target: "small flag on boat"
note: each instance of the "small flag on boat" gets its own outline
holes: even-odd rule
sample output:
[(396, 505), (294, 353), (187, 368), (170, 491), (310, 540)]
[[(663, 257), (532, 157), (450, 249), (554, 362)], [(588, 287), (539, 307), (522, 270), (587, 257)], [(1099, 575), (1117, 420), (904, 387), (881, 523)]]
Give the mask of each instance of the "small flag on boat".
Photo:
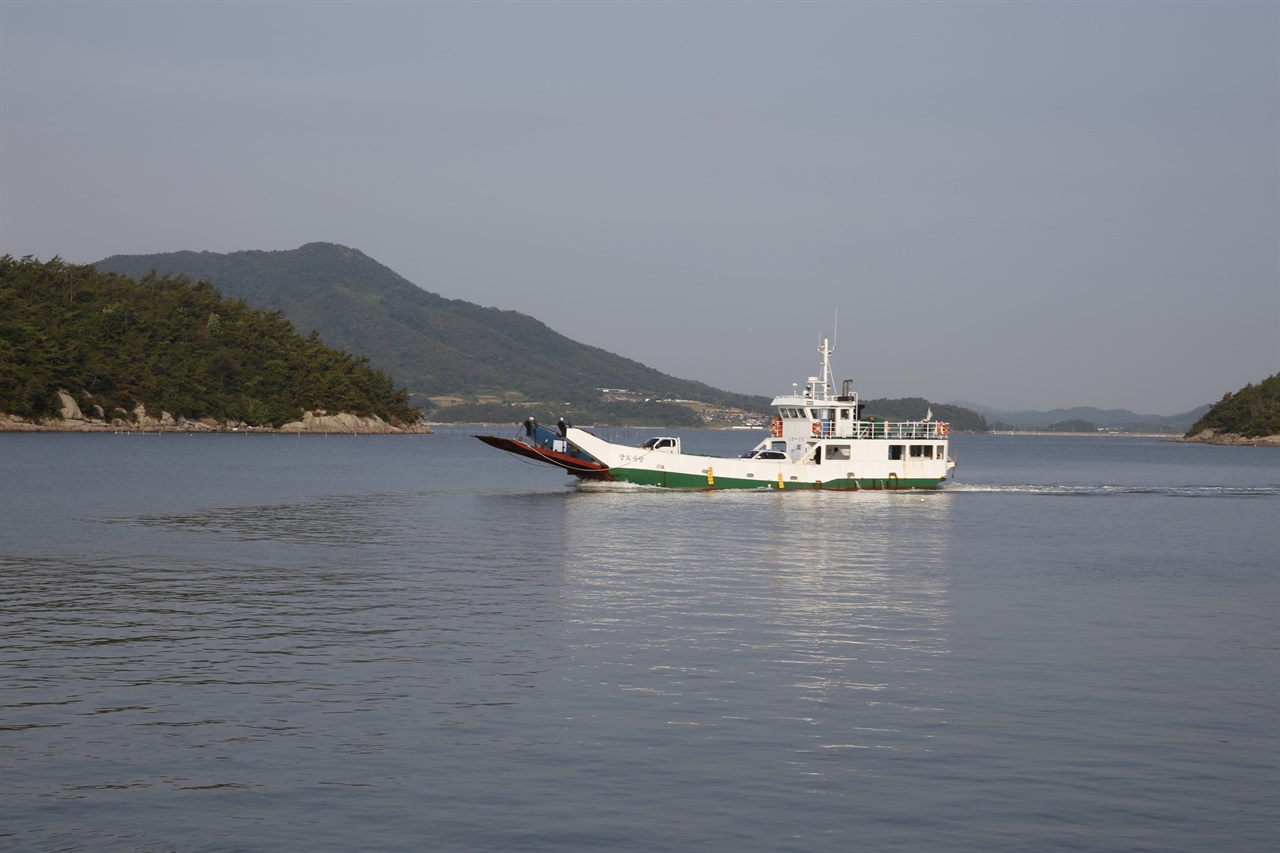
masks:
[(925, 422), (931, 421), (933, 416), (932, 411), (930, 406), (924, 419)]

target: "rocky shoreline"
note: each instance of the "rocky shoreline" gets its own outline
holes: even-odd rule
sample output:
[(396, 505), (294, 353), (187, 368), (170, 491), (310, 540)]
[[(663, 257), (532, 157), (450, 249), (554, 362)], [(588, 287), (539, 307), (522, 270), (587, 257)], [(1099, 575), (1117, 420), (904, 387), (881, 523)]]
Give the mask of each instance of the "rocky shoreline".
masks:
[(426, 424), (396, 425), (387, 422), (378, 417), (363, 417), (342, 413), (331, 415), (307, 412), (304, 420), (283, 425), (279, 428), (250, 425), (235, 421), (220, 422), (210, 418), (195, 420), (147, 417), (136, 422), (120, 419), (110, 421), (88, 418), (80, 420), (63, 418), (40, 421), (29, 421), (18, 416), (0, 414), (0, 432), (153, 433), (251, 433), (274, 434), (434, 434), (434, 430)]
[(1220, 433), (1213, 429), (1206, 429), (1195, 435), (1174, 439), (1175, 441), (1193, 443), (1204, 443), (1217, 445), (1236, 446), (1280, 447), (1280, 435), (1273, 435), (1258, 437), (1247, 437), (1231, 433)]
[(377, 416), (359, 416), (347, 413), (330, 414), (323, 410), (304, 413), (303, 419), (276, 427), (252, 426), (240, 421), (222, 421), (212, 418), (193, 420), (174, 418), (169, 412), (162, 412), (158, 418), (148, 415), (143, 405), (138, 403), (129, 419), (85, 416), (71, 396), (64, 392), (60, 395), (61, 417), (43, 420), (30, 420), (19, 416), (0, 413), (0, 432), (57, 432), (152, 433), (253, 433), (276, 434), (433, 434), (433, 430), (425, 423), (403, 424), (390, 423)]

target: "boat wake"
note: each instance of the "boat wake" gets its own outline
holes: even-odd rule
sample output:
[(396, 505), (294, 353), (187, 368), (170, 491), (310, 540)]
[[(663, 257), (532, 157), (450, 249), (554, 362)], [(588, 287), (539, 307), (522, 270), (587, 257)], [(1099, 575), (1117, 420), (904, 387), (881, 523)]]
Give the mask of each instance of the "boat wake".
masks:
[(658, 486), (637, 484), (619, 481), (593, 480), (581, 480), (574, 484), (577, 491), (588, 492), (660, 492), (668, 490)]
[[(934, 490), (867, 490), (861, 494), (863, 499), (871, 495), (907, 495), (921, 497), (933, 495), (962, 493), (1009, 494), (1057, 496), (1101, 496), (1146, 495), (1193, 498), (1209, 498), (1232, 497), (1263, 498), (1280, 496), (1280, 486), (1239, 487), (1223, 486), (1144, 486), (1101, 484), (1079, 485), (1043, 484), (967, 484), (953, 481)], [(665, 493), (671, 490), (655, 485), (642, 485), (617, 481), (585, 480), (572, 484), (575, 491), (595, 493)], [(788, 490), (788, 494), (859, 494), (854, 492), (823, 492), (819, 490)], [(776, 489), (762, 487), (759, 491), (778, 493)], [(703, 490), (689, 489), (694, 492)]]
[(1098, 484), (1094, 485), (1066, 485), (1022, 484), (993, 485), (971, 484), (953, 482), (944, 486), (939, 490), (948, 493), (998, 493), (1073, 496), (1126, 495), (1142, 494), (1197, 498), (1224, 497), (1274, 497), (1280, 494), (1280, 486), (1243, 487), (1221, 486), (1143, 486)]
[[(673, 492), (670, 488), (656, 485), (638, 484), (621, 481), (593, 480), (582, 480), (572, 485), (578, 492), (585, 492), (666, 493)], [(731, 491), (746, 493), (763, 492), (777, 493), (780, 491), (763, 483), (759, 488), (751, 489), (735, 489)], [(686, 488), (675, 491), (690, 493), (701, 493), (717, 490), (696, 488)], [(785, 491), (811, 493), (816, 490), (803, 489), (794, 489)]]

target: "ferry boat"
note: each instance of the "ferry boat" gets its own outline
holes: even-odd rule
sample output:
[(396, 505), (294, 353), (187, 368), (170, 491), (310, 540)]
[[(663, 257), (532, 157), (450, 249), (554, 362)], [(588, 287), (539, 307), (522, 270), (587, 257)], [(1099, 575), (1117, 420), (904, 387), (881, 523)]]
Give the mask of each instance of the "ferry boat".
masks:
[(950, 425), (932, 420), (931, 412), (920, 421), (891, 421), (863, 418), (862, 406), (850, 380), (844, 380), (839, 394), (833, 394), (830, 358), (834, 350), (826, 337), (817, 349), (821, 355), (821, 376), (810, 377), (803, 390), (774, 398), (771, 405), (776, 413), (768, 427), (770, 435), (739, 457), (718, 457), (684, 451), (679, 436), (654, 436), (637, 447), (606, 441), (587, 430), (574, 427), (562, 419), (552, 428), (527, 419), (516, 438), (482, 435), (476, 437), (496, 448), (558, 467), (583, 481), (609, 481), (656, 487), (692, 489), (815, 489), (849, 491), (865, 489), (935, 489), (952, 475), (956, 462), (948, 455)]

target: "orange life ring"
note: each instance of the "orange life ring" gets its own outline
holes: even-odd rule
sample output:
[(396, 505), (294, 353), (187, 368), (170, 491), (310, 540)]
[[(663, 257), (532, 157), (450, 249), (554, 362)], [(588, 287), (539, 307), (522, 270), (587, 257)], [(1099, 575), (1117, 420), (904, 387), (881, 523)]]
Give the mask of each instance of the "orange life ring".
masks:
[(937, 434), (941, 436), (946, 436), (949, 432), (949, 424), (943, 423), (939, 423), (936, 428)]
[(771, 422), (770, 429), (772, 436), (781, 438), (783, 430), (783, 425), (781, 417), (774, 417)]
[(822, 426), (821, 422), (815, 421), (812, 424), (812, 434), (821, 436), (822, 432)]

